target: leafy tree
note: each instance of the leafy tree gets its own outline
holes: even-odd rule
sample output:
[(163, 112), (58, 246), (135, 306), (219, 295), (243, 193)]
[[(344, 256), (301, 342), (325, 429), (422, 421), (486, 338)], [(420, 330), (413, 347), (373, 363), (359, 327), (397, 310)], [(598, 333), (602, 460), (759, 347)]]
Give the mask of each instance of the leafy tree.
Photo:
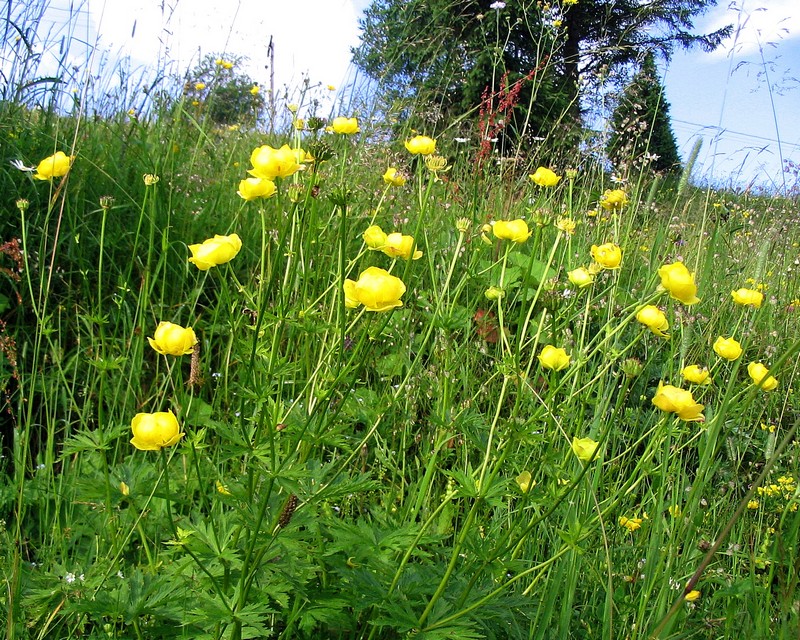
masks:
[[(518, 99), (525, 113), (516, 112), (516, 119), (535, 135), (547, 132), (565, 115), (576, 124), (580, 123), (580, 80), (601, 77), (600, 71), (634, 62), (644, 51), (655, 50), (668, 57), (676, 45), (687, 48), (697, 45), (712, 51), (731, 33), (731, 25), (708, 34), (693, 33), (694, 19), (716, 4), (716, 0), (566, 0), (554, 5), (528, 0), (497, 2), (486, 0), (373, 0), (361, 19), (362, 43), (353, 50), (354, 62), (371, 77), (381, 82), (391, 96), (415, 95), (451, 113), (467, 113), (480, 105), (484, 90), (498, 92), (504, 73), (511, 83), (530, 76), (530, 82)], [(536, 103), (536, 109), (524, 109)]]
[(241, 64), (241, 58), (222, 58), (207, 54), (190, 72), (184, 86), (184, 93), (201, 108), (212, 122), (219, 125), (254, 125), (264, 107), (264, 99), (257, 84), (250, 77), (238, 70)]
[(543, 28), (541, 13), (532, 1), (509, 3), (502, 10), (492, 9), (490, 0), (374, 0), (361, 18), (362, 44), (353, 50), (354, 62), (380, 83), (386, 95), (395, 100), (407, 98), (420, 99), (435, 113), (429, 120), (441, 114), (450, 116), (470, 113), (477, 116), (482, 104), (487, 109), (494, 93), (498, 102), (513, 90), (515, 103), (522, 106), (524, 111), (510, 110), (502, 115), (513, 120), (505, 124), (508, 128), (525, 127), (526, 108), (535, 100), (537, 107), (527, 128), (537, 132), (566, 108), (565, 96), (559, 94), (550, 56), (545, 54), (556, 46), (556, 32)]
[(679, 168), (680, 159), (669, 117), (669, 105), (665, 98), (663, 86), (659, 78), (654, 53), (648, 52), (632, 82), (626, 87), (612, 116), (612, 132), (607, 147), (609, 157), (618, 168), (628, 163), (648, 162), (655, 171), (672, 172)]

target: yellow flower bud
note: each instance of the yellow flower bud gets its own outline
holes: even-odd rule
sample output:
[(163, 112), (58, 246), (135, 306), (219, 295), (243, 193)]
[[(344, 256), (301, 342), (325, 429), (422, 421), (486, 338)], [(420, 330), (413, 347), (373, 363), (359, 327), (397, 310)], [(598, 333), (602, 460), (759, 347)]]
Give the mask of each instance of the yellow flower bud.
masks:
[(542, 367), (556, 371), (564, 370), (570, 364), (571, 358), (563, 348), (558, 348), (551, 345), (546, 345), (537, 357)]
[(132, 420), (131, 425), (133, 436), (130, 443), (140, 450), (156, 450), (176, 444), (184, 434), (180, 432), (180, 428), (174, 413), (170, 412), (142, 413), (136, 414)]
[(492, 230), (496, 238), (510, 240), (517, 243), (523, 243), (529, 238), (531, 234), (525, 221), (521, 219), (507, 221), (496, 221), (492, 226)]
[(551, 169), (543, 167), (538, 167), (534, 173), (529, 175), (529, 178), (537, 185), (548, 188), (556, 186), (560, 180), (562, 178), (556, 174)]
[(573, 437), (572, 446), (573, 453), (581, 460), (585, 462), (588, 462), (592, 460), (599, 445), (599, 443), (590, 438), (581, 438)]
[(155, 351), (162, 355), (169, 355), (178, 356), (191, 354), (197, 341), (195, 333), (192, 328), (185, 328), (179, 325), (163, 321), (158, 324), (153, 338), (148, 337), (148, 342)]
[(411, 154), (418, 155), (429, 155), (434, 153), (436, 149), (436, 141), (429, 137), (419, 135), (404, 142), (406, 148)]
[(729, 361), (735, 360), (741, 356), (742, 350), (740, 343), (733, 338), (724, 338), (720, 335), (713, 344), (713, 349), (718, 356)]

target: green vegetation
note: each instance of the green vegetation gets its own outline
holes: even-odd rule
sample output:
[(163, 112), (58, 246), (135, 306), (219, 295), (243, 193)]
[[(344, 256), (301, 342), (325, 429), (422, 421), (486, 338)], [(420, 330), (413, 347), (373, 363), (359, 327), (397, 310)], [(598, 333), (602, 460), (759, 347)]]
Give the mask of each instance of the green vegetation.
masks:
[(794, 386), (800, 350), (797, 204), (777, 197), (699, 190), (686, 178), (676, 191), (646, 168), (612, 183), (600, 158), (579, 154), (550, 160), (546, 141), (525, 161), (487, 150), (484, 141), (460, 142), (449, 122), (385, 136), (407, 109), (334, 113), (330, 131), (317, 116), (321, 95), (285, 108), (292, 121), (272, 134), (210, 117), (195, 77), (181, 79), (151, 111), (91, 117), (31, 106), (25, 95), (1, 103), (3, 217), (0, 222), (0, 438), (0, 621), (9, 640), (78, 638), (349, 638), (623, 638), (796, 637), (798, 625), (798, 391)]

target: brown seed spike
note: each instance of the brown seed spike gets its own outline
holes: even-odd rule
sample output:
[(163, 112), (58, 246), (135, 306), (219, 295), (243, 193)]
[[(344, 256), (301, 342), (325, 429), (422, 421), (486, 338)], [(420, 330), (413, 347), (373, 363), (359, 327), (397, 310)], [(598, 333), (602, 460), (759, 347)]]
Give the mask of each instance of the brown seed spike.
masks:
[(285, 528), (290, 522), (298, 504), (298, 499), (296, 495), (292, 494), (289, 497), (280, 515), (278, 522), (278, 526), (281, 528)]

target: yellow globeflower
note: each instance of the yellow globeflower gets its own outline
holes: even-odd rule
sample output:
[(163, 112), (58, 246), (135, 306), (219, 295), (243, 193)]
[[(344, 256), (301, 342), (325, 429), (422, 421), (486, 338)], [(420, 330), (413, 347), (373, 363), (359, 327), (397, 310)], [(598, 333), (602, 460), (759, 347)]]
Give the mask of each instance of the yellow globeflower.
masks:
[(272, 180), (277, 177), (285, 178), (292, 175), (303, 168), (302, 162), (306, 160), (304, 151), (298, 161), (299, 150), (292, 149), (285, 143), (282, 147), (276, 149), (268, 145), (260, 146), (253, 150), (250, 159), (253, 168), (247, 172), (256, 177)]
[(39, 163), (36, 168), (36, 173), (33, 174), (33, 177), (40, 180), (50, 180), (54, 178), (64, 176), (69, 170), (74, 156), (68, 156), (60, 150), (53, 155), (46, 158)]
[(672, 385), (665, 385), (660, 381), (656, 393), (652, 400), (653, 405), (666, 412), (674, 413), (681, 419), (685, 421), (704, 421), (704, 416), (702, 412), (704, 405), (696, 403), (690, 391), (681, 389)]
[(658, 274), (661, 279), (661, 285), (665, 290), (669, 292), (670, 296), (686, 305), (691, 305), (701, 301), (696, 295), (697, 289), (694, 279), (694, 275), (688, 271), (687, 267), (679, 261), (671, 264), (664, 265), (658, 269)]
[(393, 186), (403, 186), (406, 181), (405, 177), (401, 173), (400, 174), (396, 168), (390, 167), (383, 175), (383, 179), (386, 184)]
[(529, 178), (536, 184), (543, 187), (553, 187), (557, 185), (561, 178), (561, 176), (559, 176), (549, 168), (542, 167), (538, 167), (533, 174), (529, 174)]
[(358, 124), (357, 118), (353, 117), (349, 118), (340, 116), (334, 118), (332, 122), (332, 128), (335, 133), (347, 135), (358, 133), (360, 130)]
[(558, 348), (551, 345), (546, 345), (537, 357), (542, 367), (556, 371), (564, 370), (569, 365), (572, 357), (562, 348)]
[(368, 248), (376, 250), (382, 249), (386, 243), (387, 238), (387, 234), (383, 232), (380, 226), (376, 225), (372, 225), (366, 229), (362, 235), (364, 241)]
[(522, 493), (527, 493), (534, 484), (535, 486), (535, 482), (532, 482), (532, 474), (528, 471), (524, 471), (516, 477), (516, 481)]
[(493, 233), (497, 238), (510, 240), (517, 243), (525, 242), (529, 238), (531, 234), (525, 221), (521, 219), (507, 221), (496, 221), (492, 226)]
[(695, 364), (684, 367), (681, 372), (684, 379), (690, 383), (707, 385), (712, 383), (711, 375), (708, 369)]
[(771, 391), (778, 387), (778, 383), (777, 379), (770, 375), (766, 366), (759, 362), (752, 362), (748, 364), (747, 370), (750, 377), (755, 385), (760, 385), (760, 388), (765, 391)]
[(429, 155), (434, 153), (436, 149), (436, 141), (427, 136), (418, 135), (404, 142), (406, 148), (411, 154), (418, 155)]
[(185, 328), (179, 325), (163, 321), (158, 324), (153, 338), (148, 337), (148, 342), (155, 351), (162, 355), (170, 355), (177, 356), (186, 355), (192, 353), (194, 346), (197, 342), (196, 335), (192, 328)]
[(591, 285), (594, 281), (595, 276), (585, 267), (579, 267), (567, 273), (568, 278), (571, 283), (579, 288), (583, 288)]
[(573, 453), (581, 460), (585, 462), (591, 461), (594, 457), (599, 444), (599, 443), (590, 438), (581, 438), (573, 437), (572, 446)]
[(600, 200), (600, 206), (607, 210), (618, 210), (627, 205), (629, 201), (626, 192), (620, 189), (616, 189), (612, 190), (606, 190)]
[(407, 260), (410, 259), (416, 260), (422, 257), (423, 252), (415, 248), (415, 242), (413, 236), (407, 235), (403, 235), (398, 232), (387, 234), (385, 243), (381, 250), (387, 255), (394, 258), (400, 257)]
[(157, 450), (177, 444), (184, 434), (180, 432), (180, 427), (174, 414), (170, 411), (167, 412), (145, 413), (137, 413), (132, 420), (131, 425), (133, 436), (130, 442), (139, 450)]
[(655, 334), (661, 337), (669, 337), (665, 332), (669, 329), (669, 324), (664, 313), (657, 307), (653, 305), (646, 305), (639, 310), (636, 315), (637, 321), (649, 328)]
[(720, 335), (713, 344), (713, 349), (718, 356), (729, 361), (735, 360), (741, 356), (742, 350), (740, 343), (733, 338), (724, 338)]
[(346, 279), (344, 285), (345, 305), (352, 309), (363, 304), (367, 311), (386, 311), (403, 305), (400, 299), (407, 289), (401, 279), (378, 267), (370, 267), (361, 273), (357, 281)]
[(732, 298), (735, 303), (745, 306), (752, 306), (759, 309), (763, 301), (763, 293), (757, 290), (753, 290), (745, 288), (741, 288), (735, 291), (732, 291)]
[(265, 178), (251, 177), (240, 181), (237, 194), (246, 201), (250, 201), (259, 198), (268, 198), (272, 196), (276, 193), (276, 185), (270, 180)]
[(198, 244), (188, 245), (192, 255), (188, 261), (194, 264), (202, 271), (208, 270), (212, 267), (221, 265), (230, 261), (237, 255), (241, 248), (242, 244), (240, 237), (236, 234), (232, 234), (227, 236), (217, 235), (210, 239), (205, 240), (202, 244)]
[(600, 245), (592, 245), (591, 250), (592, 257), (599, 266), (605, 269), (616, 269), (620, 267), (622, 257), (622, 253), (620, 247), (613, 243), (607, 243)]

